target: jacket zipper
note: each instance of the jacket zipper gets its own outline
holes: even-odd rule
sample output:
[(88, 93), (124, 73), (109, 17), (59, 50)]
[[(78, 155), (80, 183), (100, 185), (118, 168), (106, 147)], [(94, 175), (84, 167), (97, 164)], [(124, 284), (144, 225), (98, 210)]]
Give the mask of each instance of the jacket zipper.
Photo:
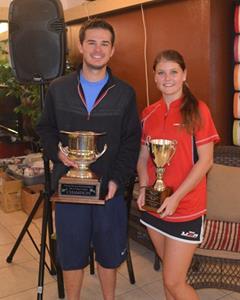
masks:
[[(87, 111), (87, 120), (91, 119), (90, 118), (90, 116), (91, 112), (88, 112), (85, 99), (83, 94), (82, 94), (79, 86), (79, 82), (77, 86), (79, 96)], [(112, 89), (115, 85), (114, 83), (113, 85), (109, 87), (105, 92), (104, 90), (104, 93), (97, 99), (96, 100), (92, 108), (92, 110), (98, 105), (107, 94), (111, 88)]]

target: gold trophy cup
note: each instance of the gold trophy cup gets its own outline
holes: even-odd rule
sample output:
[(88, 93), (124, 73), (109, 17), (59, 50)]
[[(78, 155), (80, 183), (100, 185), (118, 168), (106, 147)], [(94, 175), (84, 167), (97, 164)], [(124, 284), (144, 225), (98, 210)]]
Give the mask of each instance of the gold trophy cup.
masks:
[(100, 180), (89, 168), (90, 164), (94, 162), (104, 154), (107, 149), (106, 143), (102, 152), (98, 153), (97, 146), (97, 138), (106, 133), (97, 133), (90, 131), (76, 131), (72, 132), (64, 131), (60, 132), (68, 135), (68, 146), (63, 148), (60, 142), (59, 147), (62, 152), (71, 160), (77, 163), (78, 167), (76, 168), (71, 168), (66, 175), (60, 178), (58, 188), (58, 195), (54, 197), (54, 201), (61, 202), (79, 203), (92, 204), (104, 204), (105, 201), (99, 199), (100, 185)]
[(175, 153), (176, 147), (177, 142), (175, 140), (157, 139), (152, 139), (147, 143), (150, 155), (156, 167), (156, 172), (157, 178), (153, 186), (146, 188), (145, 199), (145, 204), (143, 208), (148, 211), (152, 211), (156, 212), (157, 210), (162, 204), (165, 199), (166, 198), (171, 195), (173, 191), (171, 187), (166, 187), (163, 180), (163, 176), (166, 166), (170, 161)]

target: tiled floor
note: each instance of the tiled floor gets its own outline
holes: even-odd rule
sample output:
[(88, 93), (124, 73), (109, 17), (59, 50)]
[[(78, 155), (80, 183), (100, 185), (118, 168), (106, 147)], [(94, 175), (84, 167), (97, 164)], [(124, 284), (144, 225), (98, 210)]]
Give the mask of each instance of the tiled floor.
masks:
[[(32, 300), (37, 298), (37, 288), (39, 263), (38, 262), (39, 256), (34, 248), (32, 243), (26, 234), (13, 258), (12, 263), (8, 264), (6, 260), (26, 220), (26, 215), (21, 211), (6, 214), (0, 209), (0, 299), (9, 300)], [(129, 283), (126, 262), (119, 268), (116, 295), (116, 300), (157, 300), (164, 299), (163, 290), (161, 280), (162, 272), (153, 270), (153, 253), (144, 247), (133, 241), (130, 241), (134, 269), (136, 280), (136, 284), (132, 285)], [(96, 275), (90, 275), (88, 269), (86, 269), (86, 275), (84, 281), (84, 287), (82, 293), (82, 300), (102, 300), (100, 286)], [(218, 299), (227, 300), (240, 300), (240, 294), (224, 290), (205, 289), (197, 291), (201, 300), (214, 300)], [(50, 300), (58, 299), (56, 278), (51, 276), (45, 271), (43, 299)], [(40, 244), (41, 228), (41, 219), (37, 219), (32, 221), (29, 229), (35, 240), (38, 245)]]

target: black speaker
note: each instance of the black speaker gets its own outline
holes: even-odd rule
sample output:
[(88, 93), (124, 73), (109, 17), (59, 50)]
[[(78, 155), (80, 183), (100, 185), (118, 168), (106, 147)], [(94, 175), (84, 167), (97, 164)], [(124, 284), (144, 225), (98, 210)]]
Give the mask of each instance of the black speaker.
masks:
[(22, 83), (36, 83), (49, 81), (63, 74), (65, 66), (65, 47), (66, 33), (62, 6), (60, 0), (14, 0), (10, 3), (9, 12), (9, 51), (12, 68), (16, 79)]

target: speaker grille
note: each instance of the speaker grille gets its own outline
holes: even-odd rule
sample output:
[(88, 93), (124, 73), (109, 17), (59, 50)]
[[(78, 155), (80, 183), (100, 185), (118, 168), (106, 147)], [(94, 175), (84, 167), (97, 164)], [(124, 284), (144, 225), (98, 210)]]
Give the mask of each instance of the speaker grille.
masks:
[(54, 31), (60, 33), (65, 30), (65, 26), (63, 18), (62, 20), (55, 20), (52, 22), (48, 24), (48, 28), (50, 31)]
[(9, 46), (11, 62), (15, 76), (20, 82), (27, 83), (34, 83), (39, 81), (39, 77), (44, 81), (49, 81), (63, 74), (65, 63), (65, 27), (62, 8), (61, 4), (59, 0), (13, 0), (10, 5), (9, 12)]

